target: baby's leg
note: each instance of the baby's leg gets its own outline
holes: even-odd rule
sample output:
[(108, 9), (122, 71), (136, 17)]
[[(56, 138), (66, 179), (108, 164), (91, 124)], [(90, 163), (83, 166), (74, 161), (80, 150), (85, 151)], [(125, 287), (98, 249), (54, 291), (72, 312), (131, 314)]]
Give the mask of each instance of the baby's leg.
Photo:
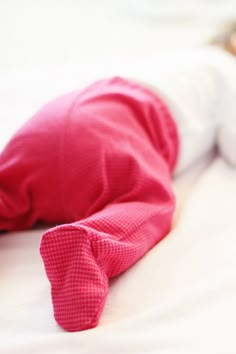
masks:
[(160, 179), (156, 181), (146, 175), (136, 166), (135, 172), (137, 177), (129, 192), (119, 198), (113, 203), (106, 206), (100, 211), (87, 218), (76, 223), (59, 226), (46, 232), (43, 237), (40, 250), (51, 286), (51, 292), (55, 318), (62, 327), (69, 331), (77, 331), (91, 328), (97, 325), (102, 312), (108, 291), (108, 279), (126, 270), (140, 258), (169, 232), (175, 204), (174, 197), (171, 191), (171, 183), (169, 173), (163, 161), (157, 159), (156, 172)]
[(64, 182), (64, 165), (65, 153), (64, 149), (66, 125), (66, 118), (71, 108), (75, 103), (78, 93), (70, 93), (47, 104), (19, 129), (11, 139), (0, 155), (0, 231), (9, 231), (26, 229), (30, 228), (37, 222), (42, 222), (52, 224), (67, 220), (69, 216), (69, 211), (65, 212), (62, 187)]
[[(66, 196), (68, 208), (72, 204), (76, 221), (76, 211), (80, 209), (80, 205), (88, 205), (82, 218), (77, 216), (78, 222), (59, 226), (48, 231), (43, 237), (40, 250), (51, 285), (53, 306), (56, 320), (65, 330), (76, 331), (93, 327), (97, 324), (108, 292), (108, 279), (126, 270), (167, 234), (170, 229), (175, 203), (171, 185), (170, 161), (168, 157), (168, 139), (173, 156), (177, 155), (176, 136), (171, 128), (174, 122), (165, 120), (161, 123), (161, 117), (165, 110), (159, 101), (157, 108), (146, 103), (147, 97), (152, 97), (143, 90), (124, 84), (122, 80), (116, 78), (114, 82), (122, 83), (124, 92), (116, 97), (114, 84), (110, 87), (111, 93), (110, 100), (103, 104), (103, 97), (97, 97), (95, 102), (99, 104), (93, 114), (87, 117), (92, 123), (87, 122), (82, 128), (84, 140), (77, 146), (75, 125), (71, 125), (70, 140), (70, 162), (84, 154), (87, 160), (78, 166), (74, 176), (67, 178), (68, 187)], [(154, 142), (148, 136), (149, 127), (154, 119), (157, 127), (159, 148), (155, 148)], [(133, 105), (130, 101), (129, 92), (140, 100)], [(101, 123), (106, 115), (105, 124)], [(151, 129), (152, 135), (156, 129)], [(91, 109), (96, 108), (91, 104)], [(78, 111), (83, 111), (82, 106)], [(143, 107), (143, 113), (139, 107)], [(92, 149), (88, 148), (92, 143)], [(162, 156), (163, 152), (167, 159)]]

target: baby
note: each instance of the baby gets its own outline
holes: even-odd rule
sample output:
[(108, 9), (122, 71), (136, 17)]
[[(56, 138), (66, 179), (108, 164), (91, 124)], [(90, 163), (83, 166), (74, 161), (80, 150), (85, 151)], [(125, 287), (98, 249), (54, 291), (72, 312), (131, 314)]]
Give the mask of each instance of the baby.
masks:
[(51, 293), (55, 319), (61, 327), (69, 331), (79, 331), (97, 326), (108, 292), (108, 280), (126, 270), (170, 232), (175, 203), (175, 198), (172, 188), (172, 176), (181, 173), (214, 148), (217, 143), (221, 153), (230, 162), (236, 165), (236, 154), (232, 148), (235, 138), (232, 128), (236, 105), (236, 63), (230, 46), (231, 55), (219, 48), (205, 48), (178, 58), (173, 57), (173, 68), (170, 72), (152, 71), (152, 75), (142, 75), (130, 79), (115, 77), (98, 81), (82, 90), (70, 93), (47, 104), (14, 135), (0, 155), (0, 230), (7, 231), (28, 229), (41, 222), (52, 226), (43, 236), (40, 251), (51, 286)]

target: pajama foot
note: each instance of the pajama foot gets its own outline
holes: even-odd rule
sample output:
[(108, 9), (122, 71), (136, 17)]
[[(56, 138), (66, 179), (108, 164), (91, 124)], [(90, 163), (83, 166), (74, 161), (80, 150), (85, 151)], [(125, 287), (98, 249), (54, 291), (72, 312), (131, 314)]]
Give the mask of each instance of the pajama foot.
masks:
[(88, 329), (96, 326), (98, 322), (103, 309), (108, 291), (108, 279), (105, 272), (97, 263), (94, 257), (90, 237), (86, 229), (80, 226), (68, 225), (61, 225), (46, 232), (43, 236), (40, 248), (40, 252), (43, 259), (47, 275), (51, 285), (51, 292), (55, 318), (58, 324), (67, 331), (78, 331)]

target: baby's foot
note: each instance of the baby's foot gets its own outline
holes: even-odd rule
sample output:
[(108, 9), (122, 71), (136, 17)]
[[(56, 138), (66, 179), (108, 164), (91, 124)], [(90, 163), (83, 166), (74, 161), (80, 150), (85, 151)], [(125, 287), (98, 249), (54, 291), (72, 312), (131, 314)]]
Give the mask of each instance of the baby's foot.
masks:
[(61, 327), (68, 331), (79, 331), (95, 327), (98, 323), (105, 301), (108, 291), (108, 279), (105, 273), (94, 257), (89, 231), (87, 228), (79, 225), (61, 225), (46, 232), (43, 236), (40, 248), (40, 252), (43, 259), (47, 275), (51, 285), (51, 293), (55, 319)]

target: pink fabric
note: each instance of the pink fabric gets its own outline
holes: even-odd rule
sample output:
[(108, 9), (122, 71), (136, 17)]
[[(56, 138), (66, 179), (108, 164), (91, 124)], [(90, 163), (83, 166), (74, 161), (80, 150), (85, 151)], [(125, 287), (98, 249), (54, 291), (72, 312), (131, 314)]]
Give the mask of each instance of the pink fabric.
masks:
[(55, 318), (61, 327), (69, 331), (82, 330), (96, 326), (102, 312), (108, 291), (108, 279), (126, 270), (167, 234), (170, 229), (175, 202), (171, 186), (171, 174), (178, 155), (178, 138), (175, 124), (167, 108), (159, 98), (148, 90), (127, 80), (116, 77), (111, 79), (99, 81), (82, 91), (70, 93), (46, 105), (15, 134), (0, 156), (0, 230), (13, 230), (30, 228), (37, 222), (61, 225), (52, 228), (43, 235), (40, 250), (51, 287), (51, 292)]

